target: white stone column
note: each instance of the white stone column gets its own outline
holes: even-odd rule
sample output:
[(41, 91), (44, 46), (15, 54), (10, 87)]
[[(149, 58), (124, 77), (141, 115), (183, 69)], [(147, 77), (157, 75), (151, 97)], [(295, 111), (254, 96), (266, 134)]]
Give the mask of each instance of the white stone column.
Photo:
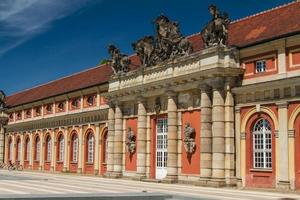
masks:
[(4, 161), (7, 165), (8, 161), (9, 158), (8, 157), (8, 147), (9, 149), (8, 144), (9, 146), (8, 141), (8, 134), (7, 134), (3, 137), (5, 138), (4, 141), (5, 139), (4, 150)]
[(224, 110), (225, 112), (224, 105), (224, 100), (223, 81), (216, 79), (216, 82), (213, 83), (213, 95), (212, 118), (212, 137), (213, 135), (212, 144), (212, 176), (213, 180), (211, 185), (220, 186), (224, 185), (225, 169), (224, 170), (225, 164), (225, 127), (225, 122), (224, 124), (225, 119)]
[(113, 173), (114, 177), (120, 177), (122, 174), (122, 166), (123, 148), (123, 116), (121, 107), (120, 102), (117, 102), (115, 106), (115, 121), (114, 148), (114, 168), (113, 166), (114, 171)]
[(151, 158), (150, 160), (151, 154), (151, 120), (150, 115), (147, 115), (146, 119), (147, 121), (146, 128), (147, 126), (146, 133), (146, 177), (149, 178), (150, 178), (150, 164), (151, 166), (150, 162)]
[(56, 141), (55, 132), (53, 129), (51, 132), (51, 143), (52, 141), (51, 148), (51, 152), (52, 150), (51, 154), (52, 158), (51, 159), (51, 170), (52, 172), (55, 171), (56, 157)]
[(278, 147), (279, 151), (277, 152), (276, 159), (280, 160), (279, 164), (278, 168), (279, 166), (278, 172), (279, 170), (278, 179), (278, 188), (287, 190), (290, 188), (289, 173), (289, 153), (288, 132), (288, 106), (287, 102), (282, 102), (277, 104), (278, 106), (278, 120), (279, 124), (278, 137)]
[(100, 136), (100, 124), (96, 124), (95, 142), (95, 155), (94, 170), (94, 174), (97, 175), (99, 174), (99, 142), (100, 138), (99, 140)]
[(114, 106), (111, 101), (110, 103), (109, 101), (109, 105), (108, 118), (108, 128), (107, 147), (107, 161), (106, 159), (107, 167), (106, 176), (110, 176), (113, 173), (114, 169), (114, 139), (115, 121), (115, 113)]
[(177, 95), (175, 92), (171, 91), (167, 91), (168, 99), (168, 145), (167, 149), (168, 153), (167, 166), (167, 176), (165, 180), (165, 181), (169, 182), (173, 182), (177, 181), (178, 177), (178, 145), (177, 116)]
[(84, 158), (82, 157), (84, 157), (83, 152), (83, 127), (81, 126), (79, 126), (78, 141), (78, 166), (77, 173), (80, 174), (82, 173), (83, 167)]
[(67, 172), (68, 164), (67, 166), (68, 162), (68, 128), (66, 127), (65, 126), (63, 134), (64, 136), (64, 157), (63, 168), (63, 172)]
[(212, 110), (211, 93), (211, 89), (208, 85), (204, 84), (200, 85), (201, 93), (201, 123), (200, 121), (201, 126), (200, 137), (200, 179), (204, 181), (207, 179), (211, 178), (212, 172)]
[(226, 81), (225, 88), (224, 88), (226, 93), (225, 104), (225, 180), (227, 185), (234, 185), (236, 184), (235, 171), (235, 143), (234, 139), (235, 135), (234, 128), (234, 100), (233, 95), (231, 91), (231, 88), (234, 82), (234, 79), (229, 79), (227, 80)]
[(137, 134), (137, 177), (140, 178), (145, 178), (146, 174), (146, 143), (147, 137), (146, 133), (147, 129), (147, 124), (146, 107), (146, 103), (145, 99), (141, 98), (139, 98), (138, 101), (138, 120), (137, 129), (138, 127)]

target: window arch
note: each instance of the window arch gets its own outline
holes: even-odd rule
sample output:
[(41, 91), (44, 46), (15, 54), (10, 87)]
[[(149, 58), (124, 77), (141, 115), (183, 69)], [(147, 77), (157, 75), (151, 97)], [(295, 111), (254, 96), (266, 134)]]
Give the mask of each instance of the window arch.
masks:
[(65, 143), (63, 135), (62, 134), (59, 136), (58, 143), (59, 141), (58, 150), (58, 161), (59, 161), (63, 162), (64, 160), (64, 147), (65, 149), (64, 145), (65, 147), (64, 143)]
[(30, 140), (28, 136), (25, 141), (25, 161), (29, 161), (30, 155)]
[(266, 119), (260, 119), (254, 124), (253, 129), (253, 168), (264, 169), (271, 169), (272, 167), (272, 130), (270, 122)]
[(72, 154), (71, 156), (72, 162), (78, 162), (78, 146), (79, 146), (77, 133), (75, 132), (74, 131), (71, 139), (72, 141), (71, 146), (72, 144)]
[(17, 149), (16, 153), (17, 151), (16, 157), (16, 161), (20, 161), (21, 155), (21, 141), (19, 136), (17, 139), (16, 147)]
[(87, 157), (87, 162), (89, 163), (93, 163), (94, 161), (94, 137), (93, 132), (89, 131), (91, 132), (88, 132), (86, 141)]
[(46, 139), (46, 161), (51, 161), (52, 153), (52, 141), (50, 135), (48, 135)]
[(40, 139), (38, 135), (35, 140), (35, 159), (33, 160), (39, 161), (40, 159)]

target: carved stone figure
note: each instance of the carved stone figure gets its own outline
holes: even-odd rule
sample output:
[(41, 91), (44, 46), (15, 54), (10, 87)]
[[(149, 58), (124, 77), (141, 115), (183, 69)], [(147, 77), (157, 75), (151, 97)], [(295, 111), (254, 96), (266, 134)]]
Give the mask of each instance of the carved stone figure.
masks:
[(132, 43), (132, 47), (139, 57), (141, 62), (144, 67), (150, 66), (155, 64), (155, 59), (154, 61), (155, 55), (155, 41), (153, 36), (147, 36), (143, 38), (134, 43)]
[(6, 97), (5, 93), (1, 90), (0, 91), (0, 110), (2, 110), (6, 107), (5, 103), (6, 101)]
[(220, 13), (216, 6), (214, 5), (210, 5), (208, 9), (212, 16), (211, 20), (201, 32), (202, 40), (203, 38), (204, 46), (205, 48), (219, 45), (222, 46), (227, 46), (228, 40), (228, 26), (230, 22), (230, 20), (227, 13), (220, 14)]
[(143, 66), (150, 66), (154, 65), (158, 63), (174, 57), (179, 56), (187, 55), (192, 52), (192, 46), (190, 42), (184, 37), (182, 35), (179, 28), (179, 23), (170, 21), (166, 16), (162, 15), (158, 17), (154, 21), (156, 28), (156, 37), (148, 36), (145, 37), (132, 44), (134, 50), (139, 57)]
[(156, 31), (157, 48), (156, 49), (157, 55), (160, 61), (163, 61), (170, 58), (175, 57), (173, 56), (184, 55), (189, 54), (192, 50), (192, 46), (190, 42), (185, 38), (182, 35), (180, 31), (179, 25), (177, 22), (173, 22), (169, 20), (170, 19), (163, 15), (160, 16), (155, 19)]
[(157, 115), (160, 113), (161, 109), (161, 104), (160, 97), (158, 97), (155, 99), (155, 103), (154, 108)]
[(129, 66), (131, 63), (131, 62), (127, 55), (121, 53), (119, 49), (115, 46), (113, 45), (109, 45), (108, 47), (108, 51), (111, 57), (111, 61), (110, 59), (109, 62), (114, 72), (114, 74), (116, 74), (120, 73), (125, 72), (125, 73), (129, 71)]
[(127, 135), (127, 139), (126, 143), (128, 152), (131, 154), (133, 154), (135, 152), (136, 148), (136, 136), (135, 136), (133, 131), (132, 130), (130, 126), (128, 129)]
[(190, 154), (194, 152), (196, 147), (195, 138), (195, 129), (192, 127), (191, 126), (189, 122), (188, 121), (185, 125), (184, 134), (185, 138), (184, 136), (184, 146), (187, 153)]

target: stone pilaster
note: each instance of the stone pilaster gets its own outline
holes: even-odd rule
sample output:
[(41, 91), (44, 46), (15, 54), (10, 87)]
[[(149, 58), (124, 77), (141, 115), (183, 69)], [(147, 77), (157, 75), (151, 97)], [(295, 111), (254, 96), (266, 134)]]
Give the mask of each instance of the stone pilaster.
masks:
[(78, 141), (78, 164), (77, 173), (80, 174), (82, 173), (84, 161), (83, 156), (83, 127), (81, 126), (79, 126)]
[(53, 129), (51, 132), (51, 143), (52, 141), (51, 148), (51, 152), (52, 150), (51, 154), (52, 158), (51, 159), (51, 167), (50, 169), (52, 172), (55, 171), (56, 157), (56, 141), (55, 132)]
[(213, 135), (212, 144), (212, 176), (211, 185), (216, 186), (223, 186), (225, 183), (224, 179), (225, 177), (225, 127), (224, 98), (224, 93), (223, 89), (224, 87), (223, 80), (215, 78), (214, 82), (212, 83), (213, 89), (213, 95), (212, 99), (213, 103), (212, 110), (212, 137)]
[(227, 185), (234, 185), (236, 184), (235, 171), (235, 143), (234, 138), (235, 140), (234, 127), (234, 100), (233, 95), (231, 91), (231, 88), (234, 82), (234, 79), (229, 79), (226, 81), (225, 88), (226, 95), (225, 102), (225, 180)]
[[(211, 93), (211, 89), (208, 85), (204, 84), (200, 85), (201, 93), (201, 117), (200, 146), (200, 180), (205, 181), (210, 178), (211, 178), (212, 172), (212, 110)], [(203, 185), (207, 183), (203, 182)]]
[(168, 153), (167, 166), (167, 176), (165, 180), (165, 181), (170, 182), (176, 182), (178, 178), (178, 145), (177, 116), (177, 95), (175, 92), (171, 91), (167, 91), (168, 99), (168, 107), (167, 105), (168, 111), (168, 145), (167, 149)]
[(14, 135), (16, 134), (12, 135), (12, 139), (13, 149), (11, 153), (12, 155), (12, 163), (15, 163), (16, 161), (16, 153), (17, 155), (16, 148), (16, 135)]
[(64, 129), (63, 136), (64, 134), (64, 157), (63, 168), (63, 172), (67, 172), (68, 170), (68, 130), (66, 126)]
[(287, 102), (277, 103), (278, 107), (278, 120), (279, 124), (278, 135), (278, 155), (275, 159), (280, 160), (278, 168), (279, 173), (277, 179), (278, 177), (278, 184), (277, 186), (279, 189), (288, 190), (290, 189), (289, 172), (289, 153), (288, 132), (288, 106)]
[(144, 99), (140, 98), (138, 100), (138, 120), (137, 129), (138, 127), (137, 134), (137, 170), (136, 174), (137, 178), (145, 178), (146, 176), (146, 141), (147, 137), (146, 132), (147, 125), (146, 106), (146, 102)]
[(0, 162), (4, 162), (5, 152), (5, 141), (8, 141), (3, 139), (5, 139), (5, 130), (4, 126), (7, 124), (8, 120), (8, 116), (5, 112), (1, 111), (0, 112)]
[(40, 160), (39, 166), (39, 170), (42, 171), (44, 167), (44, 148), (45, 150), (44, 146), (45, 148), (44, 139), (44, 135), (42, 130), (39, 135), (40, 135), (40, 153), (39, 157), (40, 156), (39, 160)]
[(150, 165), (151, 149), (151, 119), (149, 115), (147, 115), (147, 121), (146, 128), (147, 126), (146, 133), (146, 177), (149, 178), (150, 178), (150, 167), (151, 163)]
[(240, 123), (240, 108), (236, 108), (235, 111), (235, 145), (236, 149), (235, 147), (236, 157), (235, 155), (236, 163), (236, 171), (237, 185), (238, 187), (242, 187), (241, 170), (241, 158), (242, 154), (241, 149), (241, 139), (240, 134), (241, 136)]
[(32, 169), (33, 167), (34, 154), (34, 150), (33, 145), (34, 144), (33, 137), (33, 132), (30, 132), (30, 136), (29, 134), (30, 140), (30, 153), (29, 158), (30, 156), (29, 161), (29, 169)]
[(100, 124), (96, 124), (95, 142), (95, 154), (94, 169), (94, 174), (97, 175), (99, 174), (99, 145), (100, 129)]
[(8, 158), (9, 160), (8, 155), (8, 147), (9, 149), (8, 144), (8, 134), (5, 134), (4, 137), (5, 138), (4, 141), (5, 141), (4, 146), (4, 162), (7, 163), (8, 163)]
[(122, 174), (122, 168), (123, 150), (123, 118), (122, 109), (120, 103), (121, 102), (117, 102), (115, 106), (115, 117), (114, 142), (114, 157), (113, 176), (116, 177), (120, 177)]
[(114, 106), (110, 101), (109, 105), (108, 118), (108, 128), (107, 147), (107, 158), (106, 163), (107, 161), (107, 167), (106, 176), (110, 176), (113, 172), (114, 167), (114, 138), (115, 120), (115, 113)]
[(24, 146), (25, 148), (24, 135), (26, 133), (22, 133), (20, 137), (21, 146), (20, 153), (20, 165), (24, 166), (24, 158), (25, 154), (24, 149), (25, 149)]

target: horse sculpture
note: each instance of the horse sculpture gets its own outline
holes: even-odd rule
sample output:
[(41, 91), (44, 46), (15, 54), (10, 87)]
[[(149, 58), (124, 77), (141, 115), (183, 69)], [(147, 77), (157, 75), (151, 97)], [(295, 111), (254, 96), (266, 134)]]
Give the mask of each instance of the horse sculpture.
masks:
[(210, 5), (209, 7), (209, 11), (213, 17), (212, 19), (201, 32), (201, 35), (204, 42), (204, 46), (205, 48), (218, 45), (223, 46), (227, 46), (228, 40), (228, 26), (230, 22), (230, 20), (227, 13), (224, 13), (222, 16), (219, 11), (215, 5)]
[(4, 109), (6, 107), (5, 103), (6, 101), (6, 97), (5, 93), (1, 90), (0, 91), (0, 109)]
[(125, 72), (125, 73), (129, 71), (129, 66), (131, 63), (131, 62), (127, 55), (123, 54), (121, 54), (120, 50), (115, 46), (111, 44), (111, 45), (108, 46), (108, 51), (111, 57), (111, 60), (109, 61), (114, 72), (114, 74), (119, 74), (117, 73)]
[(154, 57), (155, 59), (155, 41), (153, 36), (147, 36), (143, 38), (134, 43), (132, 43), (132, 47), (139, 57), (143, 67), (145, 67), (153, 65), (155, 62)]

